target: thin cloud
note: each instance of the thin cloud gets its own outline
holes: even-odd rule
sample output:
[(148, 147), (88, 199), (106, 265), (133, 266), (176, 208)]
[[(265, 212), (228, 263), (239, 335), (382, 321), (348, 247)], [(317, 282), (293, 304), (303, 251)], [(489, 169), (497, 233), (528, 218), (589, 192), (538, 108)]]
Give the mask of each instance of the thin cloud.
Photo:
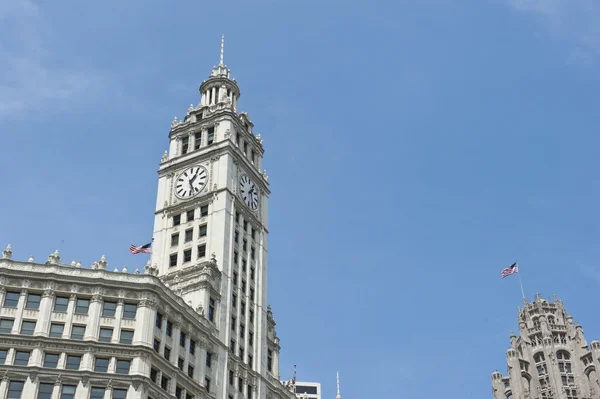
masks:
[(98, 71), (86, 71), (53, 66), (52, 60), (56, 57), (47, 38), (52, 38), (52, 32), (45, 19), (42, 11), (34, 2), (27, 0), (0, 0), (0, 35), (5, 39), (0, 42), (0, 68), (3, 72), (0, 76), (0, 120), (21, 116), (28, 112), (44, 109), (54, 109), (80, 100), (82, 94), (106, 86), (109, 77)]
[(588, 64), (593, 63), (600, 53), (600, 2), (595, 0), (505, 0), (508, 5), (518, 12), (529, 14), (539, 18), (544, 25), (545, 33), (568, 44), (568, 52), (567, 61)]

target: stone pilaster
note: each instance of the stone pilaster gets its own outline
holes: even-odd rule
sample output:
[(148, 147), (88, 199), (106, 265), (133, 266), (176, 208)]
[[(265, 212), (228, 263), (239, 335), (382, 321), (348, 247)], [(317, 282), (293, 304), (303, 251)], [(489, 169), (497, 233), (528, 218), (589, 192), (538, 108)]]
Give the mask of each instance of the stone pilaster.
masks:
[(89, 308), (88, 317), (88, 323), (85, 331), (85, 335), (84, 340), (89, 341), (93, 340), (94, 341), (98, 341), (99, 332), (100, 318), (102, 310), (103, 302), (103, 298), (99, 295), (93, 295)]
[(52, 310), (54, 302), (55, 295), (52, 290), (45, 290), (42, 296), (40, 304), (38, 320), (37, 321), (35, 330), (34, 335), (39, 336), (47, 337), (49, 334), (51, 318)]

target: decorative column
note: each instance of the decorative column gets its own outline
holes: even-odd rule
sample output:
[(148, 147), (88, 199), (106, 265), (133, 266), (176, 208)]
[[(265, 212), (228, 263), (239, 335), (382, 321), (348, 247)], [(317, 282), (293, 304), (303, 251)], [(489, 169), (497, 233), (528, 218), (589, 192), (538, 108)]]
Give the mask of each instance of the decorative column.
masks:
[(34, 374), (29, 377), (28, 377), (25, 382), (22, 393), (22, 398), (33, 398), (36, 396), (38, 381), (37, 376)]
[(11, 331), (12, 334), (19, 334), (24, 310), (26, 302), (27, 296), (27, 290), (23, 289), (20, 294), (19, 298), (18, 303), (12, 330)]
[(179, 322), (173, 322), (172, 327), (172, 332), (173, 344), (171, 350), (171, 357), (170, 362), (178, 369), (178, 362), (180, 350), (181, 347), (179, 342), (181, 330), (181, 326)]
[(8, 385), (9, 381), (9, 378), (7, 374), (5, 374), (0, 383), (0, 398), (5, 398), (7, 394)]
[(34, 333), (35, 336), (42, 336), (47, 337), (49, 334), (50, 324), (51, 318), (51, 314), (54, 302), (55, 294), (53, 291), (48, 289), (44, 291), (40, 304), (38, 320), (36, 326)]
[[(6, 294), (6, 290), (4, 286), (0, 287), (0, 304), (4, 304), (5, 294)], [(2, 397), (1, 395), (0, 397)]]
[(86, 328), (84, 340), (88, 341), (93, 340), (98, 340), (100, 320), (100, 316), (102, 311), (103, 300), (101, 295), (93, 295), (89, 309), (88, 323)]
[(67, 309), (67, 314), (62, 338), (70, 338), (72, 327), (72, 323), (75, 310), (76, 303), (77, 297), (75, 294), (71, 294), (70, 297)]
[(43, 349), (34, 347), (31, 353), (28, 366), (31, 367), (42, 367), (43, 363)]
[(153, 341), (157, 306), (156, 302), (148, 299), (139, 301), (136, 316), (136, 328), (133, 337), (132, 345), (141, 345), (153, 347)]
[(80, 381), (77, 386), (76, 391), (76, 397), (88, 398), (90, 394), (90, 385), (86, 376), (85, 378)]
[(123, 315), (123, 311), (124, 303), (123, 299), (119, 299), (117, 304), (115, 316), (115, 324), (111, 341), (113, 343), (119, 343), (120, 341), (120, 336), (121, 326)]

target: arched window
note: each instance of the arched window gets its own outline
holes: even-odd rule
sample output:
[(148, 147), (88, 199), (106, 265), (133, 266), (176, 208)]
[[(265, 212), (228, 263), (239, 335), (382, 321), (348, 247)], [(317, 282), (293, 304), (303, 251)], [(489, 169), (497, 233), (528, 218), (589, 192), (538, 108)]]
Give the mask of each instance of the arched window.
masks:
[(540, 326), (539, 319), (538, 317), (535, 317), (532, 319), (534, 327), (538, 327)]
[(559, 370), (561, 374), (561, 381), (563, 386), (569, 386), (574, 385), (574, 377), (572, 373), (572, 366), (570, 361), (570, 357), (571, 357), (569, 353), (561, 350), (557, 352), (556, 357), (557, 357)]
[(555, 324), (555, 318), (551, 316), (550, 317), (549, 315), (548, 320), (549, 325), (554, 326)]

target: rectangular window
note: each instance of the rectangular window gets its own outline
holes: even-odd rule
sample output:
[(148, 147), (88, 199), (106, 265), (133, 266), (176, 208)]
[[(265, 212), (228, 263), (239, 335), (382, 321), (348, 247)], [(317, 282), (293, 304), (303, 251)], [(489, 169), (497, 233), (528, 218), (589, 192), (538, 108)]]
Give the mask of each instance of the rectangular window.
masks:
[(151, 368), (150, 374), (150, 378), (153, 382), (157, 383), (160, 381), (157, 381), (158, 373), (158, 372), (155, 368)]
[(54, 311), (57, 312), (67, 312), (68, 305), (69, 301), (69, 297), (56, 297), (54, 307)]
[(33, 335), (35, 329), (36, 323), (35, 321), (28, 321), (24, 320), (22, 323), (21, 328), (21, 335)]
[(205, 388), (208, 393), (210, 393), (210, 383), (211, 381), (209, 377), (205, 377), (205, 383), (204, 381)]
[(176, 233), (171, 235), (171, 246), (177, 246), (179, 243), (179, 233)]
[(214, 141), (215, 128), (213, 127), (209, 127), (208, 130), (208, 139), (207, 141), (209, 145), (213, 143)]
[(238, 262), (239, 255), (237, 250), (235, 250), (234, 253), (234, 258), (233, 256), (234, 264), (236, 264), (237, 266)]
[(50, 383), (40, 383), (39, 386), (37, 399), (52, 399), (54, 384)]
[(244, 357), (244, 348), (241, 346), (240, 345), (238, 354), (241, 359), (245, 358)]
[(17, 307), (20, 294), (19, 292), (6, 292), (5, 297), (4, 303), (4, 307)]
[(165, 359), (169, 360), (170, 362), (171, 352), (170, 348), (165, 346), (163, 355)]
[(236, 318), (235, 316), (231, 316), (231, 330), (234, 331), (235, 331), (236, 325)]
[(253, 227), (251, 230), (251, 238), (254, 240), (255, 239), (256, 231)]
[(237, 307), (237, 294), (233, 293), (232, 296), (232, 307), (235, 308)]
[(248, 364), (251, 370), (253, 370), (253, 356), (249, 354), (248, 357)]
[(236, 211), (235, 214), (235, 223), (238, 224), (240, 219), (240, 215), (239, 212)]
[(123, 318), (130, 319), (134, 319), (136, 318), (137, 308), (137, 304), (125, 303), (124, 306), (123, 314)]
[(120, 339), (120, 343), (123, 344), (132, 344), (133, 337), (134, 333), (134, 331), (128, 330), (121, 330)]
[(255, 301), (254, 300), (255, 291), (254, 288), (250, 288), (249, 295), (251, 301)]
[(239, 334), (240, 336), (240, 340), (244, 341), (243, 340), (245, 335), (245, 326), (242, 324), (240, 324), (240, 330)]
[(188, 375), (190, 378), (194, 378), (194, 367), (190, 365), (188, 365), (188, 372), (187, 370)]
[(201, 206), (201, 217), (209, 216), (208, 215), (208, 205), (203, 205), (205, 206)]
[(162, 314), (161, 314), (157, 312), (156, 315), (155, 322), (155, 326), (159, 328), (160, 330), (162, 327), (162, 322), (163, 318)]
[(248, 342), (249, 346), (253, 347), (253, 343), (254, 335), (252, 331), (249, 331), (248, 336)]
[(247, 263), (246, 259), (243, 259), (242, 262), (242, 271), (245, 272), (246, 272), (247, 268)]
[(251, 267), (250, 273), (250, 277), (253, 281), (255, 278), (255, 268), (253, 267)]
[(246, 289), (247, 285), (246, 280), (242, 279), (242, 284), (241, 288), (243, 293), (247, 292), (246, 291)]
[(190, 222), (194, 220), (195, 216), (195, 209), (194, 211), (193, 209), (186, 212), (186, 218), (187, 222)]
[(91, 394), (90, 399), (104, 399), (105, 393), (105, 388), (101, 387), (92, 387), (91, 390)]
[(233, 354), (235, 350), (235, 342), (232, 338), (230, 341), (229, 349)]
[(0, 350), (0, 364), (5, 364), (8, 352), (8, 350), (4, 349), (2, 350)]
[(125, 389), (113, 389), (113, 394), (112, 399), (126, 399), (127, 395), (127, 390)]
[(207, 236), (207, 224), (204, 224), (199, 226), (199, 237), (203, 237)]
[(180, 332), (180, 346), (185, 348), (186, 336), (186, 335), (184, 332)]
[(169, 337), (173, 336), (172, 335), (172, 329), (173, 325), (171, 321), (169, 320), (167, 320), (166, 325), (166, 335)]
[(243, 378), (239, 377), (238, 378), (238, 388), (239, 392), (243, 392)]
[(180, 357), (178, 359), (178, 367), (182, 372), (184, 369), (184, 359)]
[(254, 323), (254, 310), (252, 309), (250, 309), (249, 314), (249, 319), (251, 323)]
[(233, 274), (233, 284), (236, 285), (238, 284), (238, 274), (239, 273), (235, 272)]
[(43, 366), (45, 368), (57, 368), (59, 358), (59, 354), (51, 354), (47, 353), (44, 357), (44, 361)]
[(71, 338), (71, 339), (82, 340), (83, 340), (85, 332), (85, 326), (81, 326), (75, 325), (73, 327), (72, 325)]
[(24, 385), (24, 381), (10, 381), (8, 388), (7, 399), (20, 399), (22, 394)]
[(29, 309), (39, 309), (41, 299), (41, 295), (37, 294), (28, 294), (26, 304), (26, 308)]
[(272, 350), (269, 349), (268, 351), (267, 362), (267, 367), (269, 372), (272, 372), (273, 370), (273, 363), (272, 365), (273, 359), (273, 354)]
[(206, 244), (202, 244), (197, 247), (198, 253), (198, 258), (202, 258), (206, 256)]
[(245, 315), (246, 305), (247, 304), (243, 301), (241, 301), (240, 311), (241, 315)]
[(240, 138), (239, 133), (236, 133), (236, 144), (239, 148), (240, 142)]
[(173, 226), (177, 226), (181, 224), (181, 215), (174, 215), (173, 218)]
[(100, 328), (99, 341), (102, 342), (111, 342), (113, 333), (113, 329), (111, 328)]
[(239, 231), (237, 230), (235, 230), (234, 235), (234, 242), (237, 243), (239, 242)]
[(175, 393), (175, 397), (178, 399), (183, 399), (182, 396), (182, 392), (183, 392), (181, 387), (177, 386), (176, 389)]
[(191, 355), (195, 355), (195, 350), (196, 342), (194, 340), (190, 339), (189, 350), (189, 352)]
[(163, 376), (161, 378), (161, 382), (160, 384), (162, 389), (167, 390), (169, 385), (169, 379), (167, 377)]
[(185, 249), (183, 253), (184, 257), (183, 262), (186, 263), (191, 261), (191, 257), (192, 257), (191, 253), (191, 249), (187, 249), (186, 251)]
[(247, 387), (247, 397), (248, 399), (252, 399), (252, 385), (248, 384)]
[(79, 370), (81, 361), (81, 356), (69, 355), (67, 355), (66, 365), (65, 368), (71, 370)]
[(234, 372), (233, 370), (229, 370), (229, 378), (228, 380), (230, 385), (233, 385), (234, 383)]
[(101, 372), (107, 372), (109, 363), (109, 359), (107, 358), (96, 358), (95, 360), (95, 364), (94, 371)]
[(245, 239), (243, 239), (242, 247), (243, 251), (247, 251), (247, 240)]
[(206, 362), (205, 360), (206, 367), (211, 368), (212, 364), (212, 353), (208, 352), (207, 351), (206, 358)]
[(210, 297), (209, 302), (208, 317), (209, 321), (213, 322), (214, 321), (215, 311), (215, 301), (212, 297), (211, 299)]
[(255, 155), (253, 150), (251, 148), (250, 155), (250, 159), (252, 164), (256, 163), (255, 162)]
[(90, 302), (88, 299), (77, 299), (75, 313), (80, 314), (88, 314)]
[(117, 360), (116, 365), (116, 373), (119, 374), (129, 374), (130, 367), (131, 363), (130, 360)]
[(113, 302), (105, 301), (103, 305), (102, 316), (109, 317), (114, 317), (116, 313), (117, 303), (118, 302)]
[(252, 246), (251, 249), (251, 254), (250, 252), (251, 258), (252, 259), (254, 260), (255, 258), (255, 247)]
[(185, 242), (189, 242), (193, 240), (193, 230), (191, 229), (189, 229), (185, 231)]
[(189, 148), (189, 138), (188, 136), (184, 136), (183, 138), (182, 136), (182, 155), (187, 153)]
[(248, 223), (245, 219), (243, 223), (243, 229), (245, 233), (248, 229)]
[(160, 340), (156, 339), (154, 339), (154, 343), (153, 346), (155, 351), (158, 352), (160, 351), (160, 344), (161, 344)]
[(177, 266), (177, 253), (173, 253), (175, 254), (171, 254), (169, 260), (169, 265), (170, 267), (174, 267)]
[[(201, 131), (194, 134), (194, 149), (197, 150), (201, 147), (202, 135)], [(199, 118), (199, 115), (198, 116)]]
[(244, 141), (243, 148), (243, 152), (245, 156), (247, 153), (248, 146), (246, 142)]
[(21, 366), (27, 366), (29, 361), (30, 356), (30, 352), (28, 351), (16, 351), (14, 362), (14, 365)]

